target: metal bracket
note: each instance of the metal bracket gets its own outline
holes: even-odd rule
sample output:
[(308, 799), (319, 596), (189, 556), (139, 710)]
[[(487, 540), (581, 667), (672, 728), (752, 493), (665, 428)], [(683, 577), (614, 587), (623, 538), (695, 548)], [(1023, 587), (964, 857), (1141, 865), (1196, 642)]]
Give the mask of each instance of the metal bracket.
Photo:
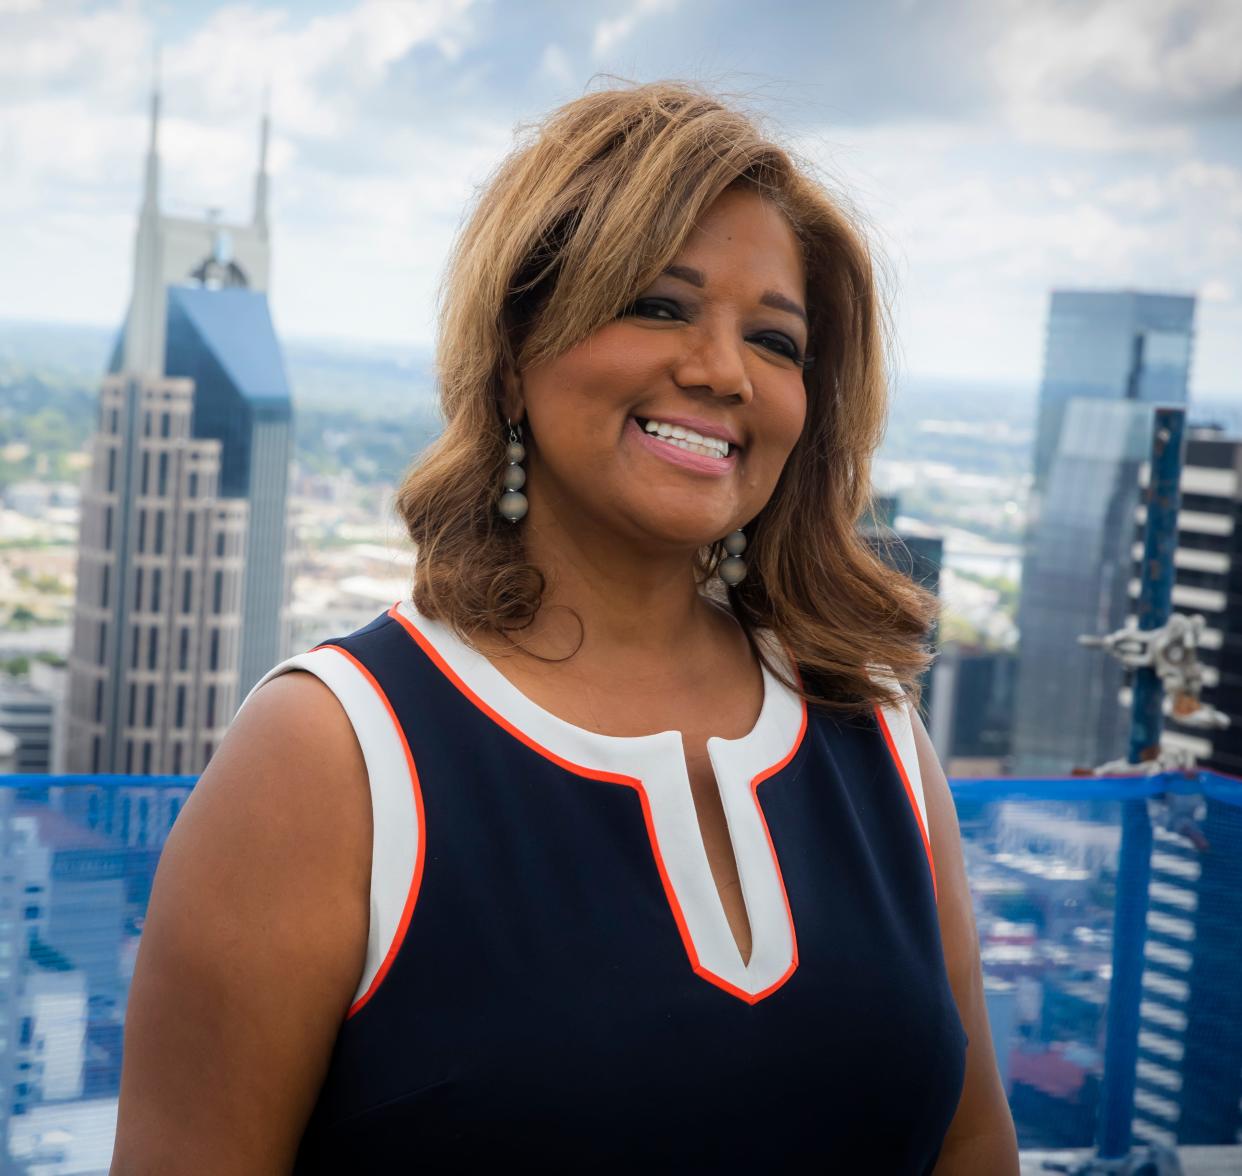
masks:
[[(1159, 678), (1165, 691), (1162, 707), (1164, 715), (1186, 726), (1220, 729), (1230, 726), (1229, 716), (1202, 701), (1203, 673), (1198, 657), (1200, 637), (1207, 620), (1202, 614), (1186, 615), (1173, 612), (1164, 626), (1148, 630), (1128, 627), (1104, 636), (1080, 635), (1077, 640), (1081, 645), (1101, 649), (1120, 661), (1126, 669), (1152, 668)], [(1171, 770), (1178, 770), (1181, 764), (1173, 764)]]

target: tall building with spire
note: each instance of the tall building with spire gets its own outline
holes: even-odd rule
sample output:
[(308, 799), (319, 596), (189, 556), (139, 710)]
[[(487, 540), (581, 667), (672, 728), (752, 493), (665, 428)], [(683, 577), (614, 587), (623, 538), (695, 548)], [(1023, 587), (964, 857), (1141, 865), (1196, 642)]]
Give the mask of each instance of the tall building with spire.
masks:
[(133, 293), (102, 388), (93, 465), (83, 492), (65, 760), (67, 772), (197, 773), (205, 766), (248, 687), (286, 654), (285, 504), (292, 439), (291, 398), (267, 302), (270, 259), (266, 162), (269, 120), (264, 113), (252, 219), (244, 224), (163, 215), (159, 210), (159, 90), (153, 94), (144, 187), (135, 243)]

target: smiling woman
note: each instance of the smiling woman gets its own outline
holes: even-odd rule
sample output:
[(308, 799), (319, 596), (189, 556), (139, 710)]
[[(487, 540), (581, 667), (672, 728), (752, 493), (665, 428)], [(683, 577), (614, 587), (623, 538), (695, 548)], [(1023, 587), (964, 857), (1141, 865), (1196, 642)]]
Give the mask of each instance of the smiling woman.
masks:
[(856, 532), (886, 407), (878, 307), (866, 245), (822, 188), (740, 113), (690, 86), (659, 84), (592, 93), (557, 112), (499, 168), (471, 215), (449, 266), (438, 355), (446, 430), (401, 486), (396, 507), (418, 549), (410, 594), (363, 628), (278, 664), (255, 686), (174, 829), (161, 861), (131, 992), (114, 1172), (665, 1171), (1016, 1174), (1016, 1145), (988, 1034), (978, 953), (952, 799), (915, 707), (934, 599), (877, 560)]

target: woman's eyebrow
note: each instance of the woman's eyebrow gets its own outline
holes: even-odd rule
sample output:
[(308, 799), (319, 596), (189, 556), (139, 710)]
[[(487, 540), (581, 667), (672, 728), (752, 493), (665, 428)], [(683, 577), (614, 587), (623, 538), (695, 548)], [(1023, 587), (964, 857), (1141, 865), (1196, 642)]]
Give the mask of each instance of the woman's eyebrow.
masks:
[(761, 304), (777, 309), (783, 310), (793, 314), (802, 320), (805, 325), (809, 326), (808, 318), (804, 309), (797, 303), (779, 292), (772, 290), (767, 290), (761, 295), (759, 300)]
[(662, 272), (668, 275), (682, 280), (700, 289), (706, 285), (706, 278), (702, 271), (683, 265), (673, 264), (665, 268)]
[[(806, 312), (799, 304), (786, 296), (774, 290), (765, 290), (759, 300), (761, 304), (792, 313), (809, 326)], [(662, 273), (681, 280), (700, 289), (706, 286), (706, 277), (702, 271), (688, 266), (674, 264), (665, 268)]]

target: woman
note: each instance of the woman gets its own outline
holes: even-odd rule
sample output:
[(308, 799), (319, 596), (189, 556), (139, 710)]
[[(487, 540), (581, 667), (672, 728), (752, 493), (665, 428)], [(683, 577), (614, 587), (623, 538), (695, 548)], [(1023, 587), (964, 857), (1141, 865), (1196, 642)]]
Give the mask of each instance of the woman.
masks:
[(660, 84), (589, 94), (558, 111), (498, 170), (452, 256), (438, 346), (445, 433), (409, 475), (396, 503), (418, 551), (412, 595), (360, 631), (276, 666), (252, 692), (178, 822), (160, 864), (130, 1003), (114, 1172), (471, 1171), (517, 1166), (553, 1171), (649, 1170), (1017, 1173), (1016, 1147), (985, 1017), (979, 958), (952, 800), (914, 705), (933, 599), (879, 562), (856, 533), (885, 407), (877, 299), (866, 247), (832, 200), (747, 118), (690, 87)]

